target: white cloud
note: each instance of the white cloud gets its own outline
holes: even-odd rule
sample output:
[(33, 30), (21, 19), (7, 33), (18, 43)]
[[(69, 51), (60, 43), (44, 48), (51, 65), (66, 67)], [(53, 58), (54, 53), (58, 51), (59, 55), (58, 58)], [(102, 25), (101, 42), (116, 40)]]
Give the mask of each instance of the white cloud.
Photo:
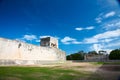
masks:
[(80, 44), (82, 43), (78, 41), (74, 38), (72, 38), (68, 36), (67, 36), (62, 39), (61, 40), (62, 43), (65, 44)]
[(85, 29), (90, 30), (94, 29), (94, 26), (88, 26), (90, 27), (86, 27)]
[[(39, 36), (39, 37), (35, 35), (29, 35), (25, 34), (27, 35), (22, 35), (24, 36), (20, 38), (16, 38), (15, 40), (24, 42), (28, 42), (28, 40), (31, 44), (31, 42), (35, 42), (40, 43), (40, 38), (51, 37), (53, 36), (46, 35), (44, 36)], [(59, 39), (59, 37), (53, 37), (55, 38)]]
[(68, 37), (67, 35), (65, 38), (60, 41), (64, 42), (71, 41), (75, 41), (76, 39)]
[(119, 38), (120, 36), (120, 29), (115, 29), (117, 30), (107, 31), (103, 33), (97, 34), (92, 37), (88, 38), (86, 38), (82, 41), (77, 41), (77, 39), (69, 37), (69, 36), (64, 37), (61, 41), (62, 43), (67, 44), (92, 44), (105, 43), (110, 43), (110, 42), (115, 40)]
[(40, 42), (40, 39), (38, 39), (34, 41), (39, 42)]
[(100, 17), (98, 17), (95, 19), (97, 23), (101, 23), (102, 22), (102, 18)]
[(80, 31), (84, 29), (80, 27), (74, 29)]
[(107, 45), (101, 44), (92, 44), (94, 45), (90, 46), (90, 51), (95, 50), (97, 52), (101, 50), (107, 51), (108, 55), (113, 49), (109, 49), (105, 47)]
[(14, 39), (17, 41), (24, 42), (33, 41), (38, 42), (35, 40), (39, 40), (38, 39), (36, 35), (29, 35), (25, 34), (27, 35), (23, 35), (23, 37)]
[(112, 11), (107, 13), (105, 14), (106, 13), (101, 13), (98, 15), (99, 16), (95, 18), (96, 23), (100, 23), (105, 19), (106, 19), (115, 15), (117, 13), (114, 11)]
[(106, 44), (106, 43), (103, 42), (99, 43), (92, 44), (90, 47), (90, 50), (96, 50), (94, 51), (104, 50), (108, 52), (106, 53), (109, 53), (114, 49), (120, 48), (120, 42), (119, 44), (120, 40), (118, 39), (116, 40), (115, 40)]
[(84, 39), (84, 43), (96, 43), (104, 41), (103, 40), (107, 42), (112, 41), (112, 39), (114, 39), (118, 37), (120, 37), (120, 29), (116, 29), (118, 30), (109, 31), (99, 34), (96, 35), (90, 38), (86, 38)]
[(90, 50), (96, 50), (94, 51), (104, 50), (108, 52), (108, 54), (111, 50), (115, 49), (120, 48), (120, 39), (119, 41), (120, 37), (120, 29), (115, 29), (117, 30), (107, 31), (103, 33), (97, 34), (92, 37), (89, 38), (85, 38), (83, 41), (84, 44), (88, 44), (91, 45), (90, 48)]
[(107, 43), (112, 41), (116, 39), (117, 38), (109, 38), (105, 39), (101, 39), (100, 42), (107, 42)]
[(21, 38), (17, 38), (14, 40), (22, 42), (27, 42)]
[(57, 36), (53, 37), (55, 36), (45, 35), (43, 36), (39, 36), (39, 38), (41, 38), (52, 37), (59, 39), (59, 37), (55, 37)]
[(104, 47), (107, 48), (116, 47), (120, 48), (120, 40), (119, 39), (111, 43), (110, 43)]
[(114, 49), (103, 49), (108, 53), (106, 54), (110, 54), (110, 52)]
[(115, 45), (115, 43), (109, 44), (106, 46), (107, 48), (111, 47), (115, 47), (118, 46), (119, 48), (120, 44), (118, 41)]
[(94, 43), (98, 43), (98, 39), (94, 38), (85, 38), (83, 42), (87, 44)]
[(101, 39), (110, 38), (119, 37), (120, 35), (120, 29), (116, 29), (118, 30), (109, 31), (99, 34), (95, 35), (93, 38)]
[(115, 19), (113, 20), (108, 22), (103, 24), (104, 25), (100, 25), (104, 28), (103, 29), (107, 30), (111, 30), (120, 28), (120, 19)]
[(108, 18), (114, 16), (116, 13), (113, 11), (110, 12), (104, 15), (105, 18)]
[(40, 36), (40, 38), (52, 37), (53, 36), (47, 35), (43, 36)]
[(24, 35), (23, 38), (24, 39), (29, 41), (37, 39), (36, 35)]
[(103, 19), (103, 13), (101, 13), (98, 15), (99, 16), (95, 18), (95, 20), (97, 23), (101, 23)]
[(71, 43), (75, 44), (81, 44), (83, 42), (76, 41), (76, 40)]
[(90, 30), (94, 29), (94, 26), (88, 26), (90, 27), (83, 28), (79, 27), (74, 29), (79, 31), (84, 30)]
[(103, 45), (99, 44), (94, 44), (89, 48), (92, 50), (94, 50), (98, 52), (98, 51), (103, 50)]

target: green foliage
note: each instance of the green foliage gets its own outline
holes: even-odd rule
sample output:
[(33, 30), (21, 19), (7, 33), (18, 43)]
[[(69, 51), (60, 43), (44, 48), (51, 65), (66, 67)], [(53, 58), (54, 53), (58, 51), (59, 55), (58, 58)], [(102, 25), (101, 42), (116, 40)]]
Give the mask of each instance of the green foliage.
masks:
[(67, 56), (67, 60), (84, 60), (84, 55), (86, 54), (82, 51), (79, 51), (79, 52), (71, 54)]
[(113, 50), (110, 52), (109, 59), (114, 60), (120, 60), (120, 49), (116, 49), (114, 50)]
[(98, 55), (99, 54), (95, 51), (92, 51), (88, 52), (88, 54)]

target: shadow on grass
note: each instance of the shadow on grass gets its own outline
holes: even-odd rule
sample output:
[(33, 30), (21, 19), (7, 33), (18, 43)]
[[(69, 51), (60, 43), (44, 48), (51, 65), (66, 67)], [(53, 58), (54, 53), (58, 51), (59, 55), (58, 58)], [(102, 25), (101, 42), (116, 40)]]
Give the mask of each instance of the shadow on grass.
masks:
[[(90, 76), (86, 79), (84, 80), (120, 80), (120, 62), (88, 62), (94, 65), (98, 66), (100, 67), (97, 67), (95, 71), (94, 70), (92, 74), (90, 74)], [(73, 62), (75, 62), (74, 60)], [(78, 61), (77, 62), (78, 64)], [(92, 68), (92, 67), (91, 66), (91, 68)], [(80, 78), (80, 80), (81, 80), (81, 79)]]
[(120, 64), (118, 64), (115, 62), (105, 62), (107, 63), (103, 62), (105, 63), (100, 67), (99, 66), (99, 70), (96, 70), (101, 73), (99, 74), (103, 74), (103, 78), (111, 80), (120, 80)]

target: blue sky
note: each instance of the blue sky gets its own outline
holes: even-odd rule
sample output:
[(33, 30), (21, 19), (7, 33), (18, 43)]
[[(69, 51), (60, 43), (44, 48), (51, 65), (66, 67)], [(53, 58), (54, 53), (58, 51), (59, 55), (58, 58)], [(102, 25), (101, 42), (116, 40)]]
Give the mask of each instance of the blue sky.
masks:
[(120, 48), (120, 7), (117, 2), (116, 0), (0, 0), (0, 37), (6, 38), (14, 40), (18, 40), (37, 45), (39, 45), (39, 39), (42, 37), (48, 36), (52, 36), (58, 38), (59, 42), (59, 48), (63, 50), (68, 54), (82, 50), (86, 52), (94, 50), (96, 51), (103, 50), (109, 51), (113, 49)]

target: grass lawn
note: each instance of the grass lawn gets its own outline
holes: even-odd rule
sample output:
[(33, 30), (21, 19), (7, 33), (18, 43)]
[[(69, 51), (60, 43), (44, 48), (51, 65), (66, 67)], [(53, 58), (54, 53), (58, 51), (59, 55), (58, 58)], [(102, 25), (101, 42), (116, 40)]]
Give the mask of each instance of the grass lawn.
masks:
[[(13, 66), (15, 67), (0, 67), (0, 80), (88, 80), (87, 78), (90, 77), (90, 78), (88, 79), (90, 80), (100, 80), (102, 79), (97, 79), (96, 75), (95, 77), (91, 77), (89, 76), (92, 75), (88, 72), (87, 74), (87, 72), (83, 72), (66, 69), (67, 70), (58, 68), (51, 67), (53, 68), (41, 67), (17, 67)], [(85, 78), (87, 79), (84, 79)]]
[[(79, 62), (81, 63), (76, 62), (78, 63), (67, 63), (60, 66), (46, 67), (36, 67), (20, 66), (1, 66), (0, 69), (0, 80), (118, 80), (119, 77), (120, 79), (120, 65), (119, 63), (97, 62), (91, 62), (93, 63), (89, 62), (89, 63), (87, 62), (83, 63)], [(103, 69), (101, 73), (101, 70), (99, 73), (99, 69), (100, 70)], [(111, 71), (106, 71), (106, 70), (110, 70)], [(113, 69), (117, 69), (117, 71), (115, 70)], [(111, 65), (112, 63), (112, 67)], [(112, 69), (114, 70), (111, 70)]]

